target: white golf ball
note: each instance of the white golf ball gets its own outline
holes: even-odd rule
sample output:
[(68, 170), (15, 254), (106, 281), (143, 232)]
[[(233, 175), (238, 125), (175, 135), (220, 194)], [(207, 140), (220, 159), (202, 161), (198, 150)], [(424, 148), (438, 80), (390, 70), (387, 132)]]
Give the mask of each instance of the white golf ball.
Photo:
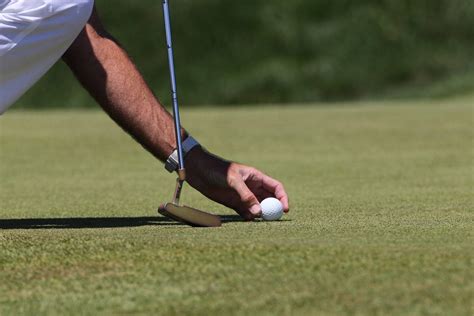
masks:
[(261, 216), (263, 220), (270, 221), (278, 220), (282, 217), (283, 213), (283, 205), (278, 199), (270, 197), (272, 198), (267, 198), (263, 200), (260, 204), (261, 204), (262, 214)]

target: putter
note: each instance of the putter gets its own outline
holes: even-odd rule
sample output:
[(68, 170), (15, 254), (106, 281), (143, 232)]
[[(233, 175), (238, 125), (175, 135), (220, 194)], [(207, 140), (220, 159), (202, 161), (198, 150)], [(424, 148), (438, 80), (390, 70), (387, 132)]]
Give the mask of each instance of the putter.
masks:
[(179, 204), (181, 193), (186, 177), (183, 154), (181, 134), (181, 128), (175, 75), (173, 53), (171, 35), (171, 27), (168, 0), (162, 0), (165, 29), (170, 76), (173, 110), (174, 123), (178, 157), (178, 176), (172, 202), (165, 203), (159, 207), (158, 212), (163, 215), (171, 219), (196, 227), (216, 227), (221, 226), (221, 220), (219, 216), (211, 214), (186, 206)]

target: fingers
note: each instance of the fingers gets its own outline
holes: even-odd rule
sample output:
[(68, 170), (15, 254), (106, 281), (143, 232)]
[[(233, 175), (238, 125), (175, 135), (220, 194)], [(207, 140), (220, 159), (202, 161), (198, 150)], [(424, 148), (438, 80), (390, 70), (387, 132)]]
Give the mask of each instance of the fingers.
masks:
[(247, 186), (244, 181), (241, 177), (237, 176), (230, 181), (229, 185), (234, 189), (239, 196), (241, 202), (246, 210), (251, 213), (252, 216), (249, 218), (246, 217), (246, 219), (250, 219), (256, 217), (260, 216), (261, 210), (260, 204), (258, 200), (254, 194)]
[(274, 194), (268, 191), (261, 186), (257, 188), (252, 188), (252, 186), (250, 185), (248, 185), (251, 189), (255, 196), (256, 196), (260, 203), (265, 199), (267, 198), (274, 197)]
[(289, 210), (289, 201), (288, 196), (282, 184), (278, 181), (262, 173), (261, 177), (262, 177), (261, 181), (264, 188), (271, 193), (282, 203), (284, 211), (286, 214)]

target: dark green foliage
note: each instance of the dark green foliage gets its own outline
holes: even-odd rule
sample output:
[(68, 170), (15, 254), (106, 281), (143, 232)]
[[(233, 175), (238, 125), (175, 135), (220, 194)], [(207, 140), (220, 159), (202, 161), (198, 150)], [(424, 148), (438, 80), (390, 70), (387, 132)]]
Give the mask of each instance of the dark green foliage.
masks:
[[(219, 104), (287, 102), (297, 102), (395, 96), (436, 96), (463, 93), (474, 88), (474, 2), (467, 0), (428, 0), (410, 1), (406, 0), (314, 1), (304, 0), (282, 1), (252, 1), (183, 0), (171, 2), (176, 65), (180, 98), (183, 104)], [(109, 31), (121, 41), (160, 98), (168, 102), (169, 86), (160, 1), (142, 0), (138, 1), (118, 0), (113, 1), (97, 0), (98, 9)], [(57, 67), (21, 101), (21, 105), (49, 106), (54, 105), (83, 106), (92, 104), (63, 65)]]

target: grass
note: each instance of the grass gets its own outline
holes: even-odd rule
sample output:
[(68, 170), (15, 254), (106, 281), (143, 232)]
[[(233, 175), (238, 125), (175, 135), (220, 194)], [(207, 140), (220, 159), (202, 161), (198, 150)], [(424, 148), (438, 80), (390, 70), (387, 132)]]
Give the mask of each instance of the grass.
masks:
[(183, 116), (186, 126), (205, 145), (217, 153), (258, 167), (284, 182), (291, 199), (291, 212), (280, 222), (236, 222), (231, 212), (207, 200), (186, 186), (184, 196), (187, 204), (227, 215), (225, 224), (220, 229), (194, 229), (173, 223), (156, 216), (156, 205), (171, 198), (174, 178), (99, 111), (10, 111), (0, 118), (0, 315), (109, 314), (276, 315), (280, 314), (373, 315), (471, 315), (474, 291), (472, 265), (473, 255), (473, 98), (425, 103), (369, 103), (310, 106), (217, 108), (184, 109)]

